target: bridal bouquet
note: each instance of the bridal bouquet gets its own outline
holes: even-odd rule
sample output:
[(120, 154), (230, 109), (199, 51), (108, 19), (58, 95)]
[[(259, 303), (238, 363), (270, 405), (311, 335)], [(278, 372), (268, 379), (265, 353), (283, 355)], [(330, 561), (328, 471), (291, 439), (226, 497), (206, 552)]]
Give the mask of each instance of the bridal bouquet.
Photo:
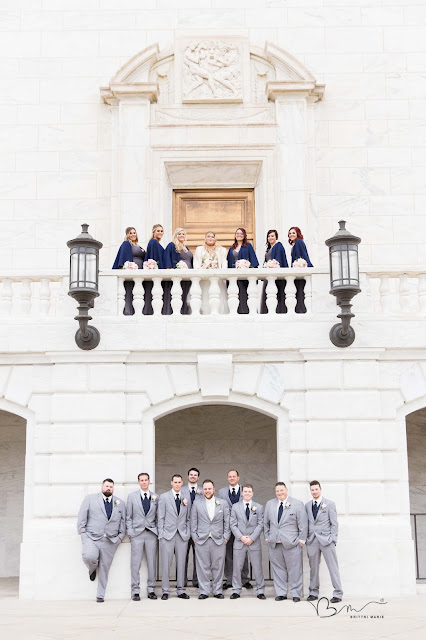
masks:
[(123, 266), (123, 269), (129, 270), (133, 270), (138, 269), (138, 265), (134, 262), (128, 261), (126, 261)]
[(302, 258), (298, 258), (300, 259), (295, 260), (292, 265), (293, 268), (303, 268), (307, 267), (307, 261)]
[(176, 265), (176, 269), (180, 269), (183, 270), (188, 269), (188, 267), (187, 263), (181, 260), (182, 261), (177, 262)]
[(158, 264), (155, 260), (151, 259), (149, 259), (143, 263), (143, 268), (149, 270), (159, 269), (158, 268)]
[(235, 268), (239, 269), (243, 269), (250, 268), (250, 261), (245, 259), (240, 259), (235, 262)]
[(266, 268), (277, 269), (275, 268), (280, 268), (280, 264), (276, 259), (272, 259), (265, 262), (263, 266)]
[(201, 264), (201, 268), (204, 269), (217, 269), (218, 267), (218, 261), (216, 257), (214, 256), (208, 256), (204, 257)]

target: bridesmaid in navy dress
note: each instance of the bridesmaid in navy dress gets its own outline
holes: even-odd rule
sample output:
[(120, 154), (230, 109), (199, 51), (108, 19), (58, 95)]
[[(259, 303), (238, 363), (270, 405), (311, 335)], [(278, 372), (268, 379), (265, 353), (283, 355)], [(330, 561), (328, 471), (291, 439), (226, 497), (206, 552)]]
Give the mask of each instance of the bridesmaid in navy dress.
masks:
[[(276, 229), (272, 229), (267, 232), (267, 237), (265, 259), (265, 263), (271, 260), (277, 260), (281, 268), (288, 268), (288, 264), (285, 250), (281, 242), (278, 241), (278, 233)], [(285, 291), (286, 281), (283, 279), (276, 279), (277, 293), (277, 302), (276, 313), (286, 313), (287, 309), (285, 303)], [(262, 291), (261, 310), (261, 314), (265, 314), (269, 312), (266, 305), (266, 291), (267, 281), (264, 281)]]
[[(235, 263), (239, 260), (248, 260), (251, 267), (258, 267), (259, 265), (253, 246), (248, 242), (246, 230), (243, 228), (238, 228), (235, 233), (234, 242), (228, 251), (227, 260), (229, 268), (235, 268)], [(237, 311), (240, 314), (249, 314), (248, 302), (248, 280), (238, 280), (239, 298), (239, 305)]]
[[(291, 266), (297, 259), (302, 258), (307, 262), (307, 267), (313, 267), (309, 257), (306, 245), (304, 241), (302, 233), (299, 227), (291, 227), (288, 232), (289, 243), (292, 247), (291, 252)], [(296, 292), (296, 302), (297, 300), (295, 311), (297, 313), (306, 313), (306, 308), (304, 302), (304, 289), (306, 282), (304, 279), (295, 280)]]
[[(139, 246), (137, 233), (134, 227), (127, 227), (125, 231), (126, 238), (119, 248), (117, 255), (112, 268), (115, 269), (122, 269), (126, 261), (137, 263), (138, 269), (142, 269), (146, 254), (144, 249)], [(134, 281), (126, 280), (124, 281), (125, 295), (125, 300), (124, 315), (133, 315), (135, 312), (133, 306), (133, 295)]]
[[(185, 263), (188, 269), (193, 269), (193, 254), (186, 245), (187, 235), (185, 229), (181, 228), (177, 228), (174, 233), (172, 242), (167, 245), (164, 255), (165, 268), (170, 269), (176, 269), (179, 262)], [(185, 315), (189, 315), (191, 311), (187, 301), (191, 285), (191, 280), (181, 280), (182, 294), (182, 303), (181, 314)], [(169, 306), (164, 313), (166, 316), (172, 314), (172, 310), (169, 297)], [(164, 308), (166, 305), (166, 299), (164, 302)], [(170, 292), (171, 290), (171, 282), (170, 284)]]
[[(164, 234), (164, 230), (162, 224), (155, 224), (152, 229), (152, 237), (148, 243), (145, 258), (146, 261), (152, 259), (156, 261), (159, 269), (165, 268), (164, 263), (164, 249), (160, 243)], [(143, 310), (143, 315), (153, 315), (152, 298), (153, 281), (144, 281), (145, 297), (145, 302)], [(164, 300), (164, 292), (163, 294), (163, 302)], [(162, 285), (166, 284), (164, 281)]]

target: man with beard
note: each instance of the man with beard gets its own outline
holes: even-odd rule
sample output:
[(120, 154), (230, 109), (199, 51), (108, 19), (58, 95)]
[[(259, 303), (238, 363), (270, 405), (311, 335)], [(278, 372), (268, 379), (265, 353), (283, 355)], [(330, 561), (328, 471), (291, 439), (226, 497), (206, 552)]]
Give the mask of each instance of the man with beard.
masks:
[(82, 541), (82, 558), (88, 569), (90, 581), (94, 581), (98, 570), (98, 577), (97, 602), (104, 602), (104, 598), (110, 569), (115, 553), (125, 534), (125, 523), (126, 513), (124, 501), (113, 497), (114, 483), (113, 479), (107, 478), (102, 482), (101, 493), (88, 495), (83, 501), (78, 514), (77, 529)]

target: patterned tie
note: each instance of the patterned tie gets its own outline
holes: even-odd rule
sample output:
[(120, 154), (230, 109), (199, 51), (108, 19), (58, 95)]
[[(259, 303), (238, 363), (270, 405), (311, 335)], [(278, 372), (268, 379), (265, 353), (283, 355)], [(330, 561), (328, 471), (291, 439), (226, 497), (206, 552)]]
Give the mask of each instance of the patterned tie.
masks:
[(283, 502), (280, 502), (280, 504), (278, 512), (278, 523), (279, 523), (283, 513)]
[(110, 502), (110, 498), (106, 498), (105, 501), (105, 508), (108, 520), (110, 519), (112, 512), (112, 502)]
[(177, 511), (178, 516), (180, 513), (180, 508), (181, 506), (179, 494), (177, 494), (175, 500)]
[(249, 504), (247, 503), (245, 512), (246, 514), (246, 519), (249, 520), (250, 515), (250, 511)]
[(147, 495), (147, 493), (144, 493), (144, 498), (140, 498), (142, 499), (142, 504), (145, 515), (145, 517), (148, 513), (150, 508), (150, 500)]
[(191, 496), (191, 503), (193, 503), (195, 499), (195, 488), (193, 487), (191, 491), (190, 498)]
[(319, 507), (319, 505), (317, 503), (317, 501), (315, 501), (312, 507), (313, 515), (315, 521), (318, 513)]

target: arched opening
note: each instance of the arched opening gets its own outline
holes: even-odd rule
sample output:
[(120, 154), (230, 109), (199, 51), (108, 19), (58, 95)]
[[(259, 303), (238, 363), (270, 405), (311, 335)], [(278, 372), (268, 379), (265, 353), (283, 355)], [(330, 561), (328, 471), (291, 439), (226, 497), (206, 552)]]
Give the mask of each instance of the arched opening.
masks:
[[(249, 482), (254, 486), (254, 500), (264, 505), (274, 494), (273, 486), (277, 480), (277, 440), (276, 419), (252, 409), (231, 405), (208, 404), (182, 409), (168, 414), (155, 421), (155, 458), (156, 492), (161, 493), (170, 490), (170, 480), (173, 473), (180, 473), (187, 484), (187, 470), (193, 465), (200, 470), (200, 481), (206, 478), (213, 479), (217, 491), (221, 488), (227, 486), (227, 473), (229, 469), (236, 468), (240, 475), (240, 483)], [(263, 560), (265, 577), (269, 577), (268, 557), (267, 550), (263, 549)], [(191, 558), (187, 575), (192, 575)]]
[(426, 456), (426, 407), (409, 414), (406, 418), (407, 440), (408, 469), (409, 473), (410, 511), (413, 537), (415, 543), (416, 563), (416, 574), (417, 580), (426, 582), (426, 466), (425, 462)]
[(2, 495), (2, 508), (0, 512), (0, 576), (1, 592), (5, 595), (16, 594), (18, 589), (20, 561), (20, 546), (22, 541), (23, 527), (24, 493), (25, 460), (26, 444), (26, 420), (19, 416), (5, 411), (0, 411), (0, 483)]

